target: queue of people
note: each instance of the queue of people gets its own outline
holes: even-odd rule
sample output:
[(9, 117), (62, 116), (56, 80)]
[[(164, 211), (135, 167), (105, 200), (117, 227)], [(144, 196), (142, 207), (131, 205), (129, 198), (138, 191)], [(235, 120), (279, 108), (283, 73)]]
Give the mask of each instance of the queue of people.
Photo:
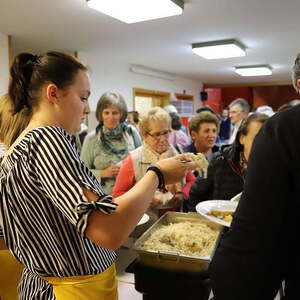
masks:
[[(91, 93), (90, 80), (86, 66), (76, 59), (60, 52), (51, 51), (38, 55), (23, 53), (16, 56), (11, 64), (8, 94), (0, 100), (0, 155), (1, 159), (0, 180), (0, 251), (1, 265), (5, 270), (5, 276), (0, 278), (0, 300), (61, 299), (95, 299), (117, 300), (116, 251), (134, 230), (145, 212), (151, 217), (143, 231), (167, 211), (194, 211), (199, 202), (211, 199), (229, 200), (238, 193), (242, 195), (230, 229), (222, 238), (211, 265), (211, 282), (216, 300), (273, 299), (282, 281), (285, 280), (288, 299), (295, 299), (300, 258), (294, 245), (297, 241), (298, 199), (298, 160), (300, 150), (295, 142), (299, 138), (297, 129), (300, 106), (284, 108), (277, 114), (265, 105), (252, 114), (246, 100), (239, 98), (231, 102), (223, 119), (207, 108), (200, 109), (189, 121), (189, 136), (183, 134), (178, 112), (156, 107), (139, 116), (134, 110), (128, 115), (126, 102), (120, 93), (112, 91), (104, 93), (98, 101), (96, 110), (97, 126), (90, 134), (82, 125), (90, 111), (88, 99)], [(184, 152), (204, 155), (209, 162), (208, 169), (202, 173), (193, 172), (196, 166)], [(293, 82), (296, 90), (300, 93), (300, 55), (298, 55), (293, 70)], [(218, 145), (219, 126), (224, 121), (228, 130), (228, 119), (231, 124), (229, 133), (222, 135), (228, 144)], [(162, 192), (171, 194), (167, 202), (159, 197)], [(9, 274), (17, 280), (11, 282)]]
[(211, 161), (209, 165), (206, 178), (201, 178), (199, 175), (191, 188), (187, 205), (189, 211), (196, 211), (195, 207), (199, 203), (207, 200), (218, 199), (229, 200), (243, 190), (243, 189), (247, 166), (253, 141), (262, 126), (268, 117), (263, 114), (255, 113), (248, 116), (242, 123), (237, 133), (234, 143), (220, 151)]

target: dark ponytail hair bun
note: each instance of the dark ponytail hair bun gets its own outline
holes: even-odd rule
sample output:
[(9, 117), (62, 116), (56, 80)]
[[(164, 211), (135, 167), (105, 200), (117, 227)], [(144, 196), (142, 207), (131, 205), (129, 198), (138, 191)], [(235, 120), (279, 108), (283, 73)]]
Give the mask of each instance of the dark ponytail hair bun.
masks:
[(29, 53), (22, 53), (16, 56), (13, 61), (10, 70), (9, 95), (13, 104), (14, 113), (20, 112), (23, 108), (27, 108), (31, 111), (34, 106), (36, 106), (39, 99), (41, 87), (47, 82), (54, 83), (59, 89), (64, 89), (71, 85), (74, 81), (78, 71), (82, 70), (86, 71), (87, 69), (84, 65), (75, 58), (67, 54), (54, 51), (50, 51), (37, 56)]
[(14, 112), (17, 113), (25, 107), (29, 107), (28, 98), (28, 85), (29, 87), (31, 77), (33, 72), (34, 64), (38, 58), (36, 56), (29, 53), (21, 53), (20, 55), (16, 56), (11, 66), (10, 71), (9, 95), (12, 100), (13, 98), (14, 108)]

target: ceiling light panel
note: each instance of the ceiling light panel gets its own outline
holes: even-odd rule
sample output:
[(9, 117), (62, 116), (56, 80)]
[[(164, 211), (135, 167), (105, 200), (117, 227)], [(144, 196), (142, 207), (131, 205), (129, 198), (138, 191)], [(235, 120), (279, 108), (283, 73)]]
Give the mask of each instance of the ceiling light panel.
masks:
[(258, 65), (254, 66), (249, 66), (239, 67), (235, 67), (235, 72), (242, 76), (263, 76), (272, 75), (272, 68), (268, 65)]
[(196, 54), (206, 59), (219, 59), (237, 57), (241, 57), (246, 55), (245, 47), (240, 43), (233, 39), (228, 40), (214, 41), (210, 42), (198, 43), (192, 44), (192, 51)]
[(184, 4), (182, 0), (126, 0), (128, 1), (120, 0), (87, 0), (88, 5), (92, 8), (112, 17), (122, 21), (126, 23), (134, 23), (149, 20), (167, 17), (182, 14), (183, 10)]

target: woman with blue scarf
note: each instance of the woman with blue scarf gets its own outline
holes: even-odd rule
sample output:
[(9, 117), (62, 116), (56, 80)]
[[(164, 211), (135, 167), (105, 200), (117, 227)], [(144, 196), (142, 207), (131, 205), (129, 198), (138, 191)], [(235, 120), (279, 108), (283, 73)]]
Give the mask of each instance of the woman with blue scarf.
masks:
[(133, 126), (124, 124), (127, 116), (127, 106), (122, 96), (115, 92), (107, 92), (102, 95), (97, 104), (96, 113), (96, 117), (99, 123), (95, 130), (86, 136), (81, 152), (81, 157), (92, 172), (101, 182), (103, 189), (109, 194), (111, 193), (120, 167), (120, 162), (126, 157), (128, 153), (141, 145), (141, 139), (139, 134)]

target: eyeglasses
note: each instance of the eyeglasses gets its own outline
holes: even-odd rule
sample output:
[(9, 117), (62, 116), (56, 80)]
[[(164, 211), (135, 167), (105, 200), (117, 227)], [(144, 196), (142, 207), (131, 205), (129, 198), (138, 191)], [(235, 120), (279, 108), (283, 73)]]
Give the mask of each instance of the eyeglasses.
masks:
[(163, 131), (155, 133), (152, 134), (148, 132), (147, 134), (154, 138), (154, 139), (158, 139), (162, 136), (168, 136), (171, 132), (171, 130), (166, 130), (164, 131)]
[(229, 111), (229, 114), (237, 114), (243, 111), (238, 111), (232, 110), (234, 111)]

